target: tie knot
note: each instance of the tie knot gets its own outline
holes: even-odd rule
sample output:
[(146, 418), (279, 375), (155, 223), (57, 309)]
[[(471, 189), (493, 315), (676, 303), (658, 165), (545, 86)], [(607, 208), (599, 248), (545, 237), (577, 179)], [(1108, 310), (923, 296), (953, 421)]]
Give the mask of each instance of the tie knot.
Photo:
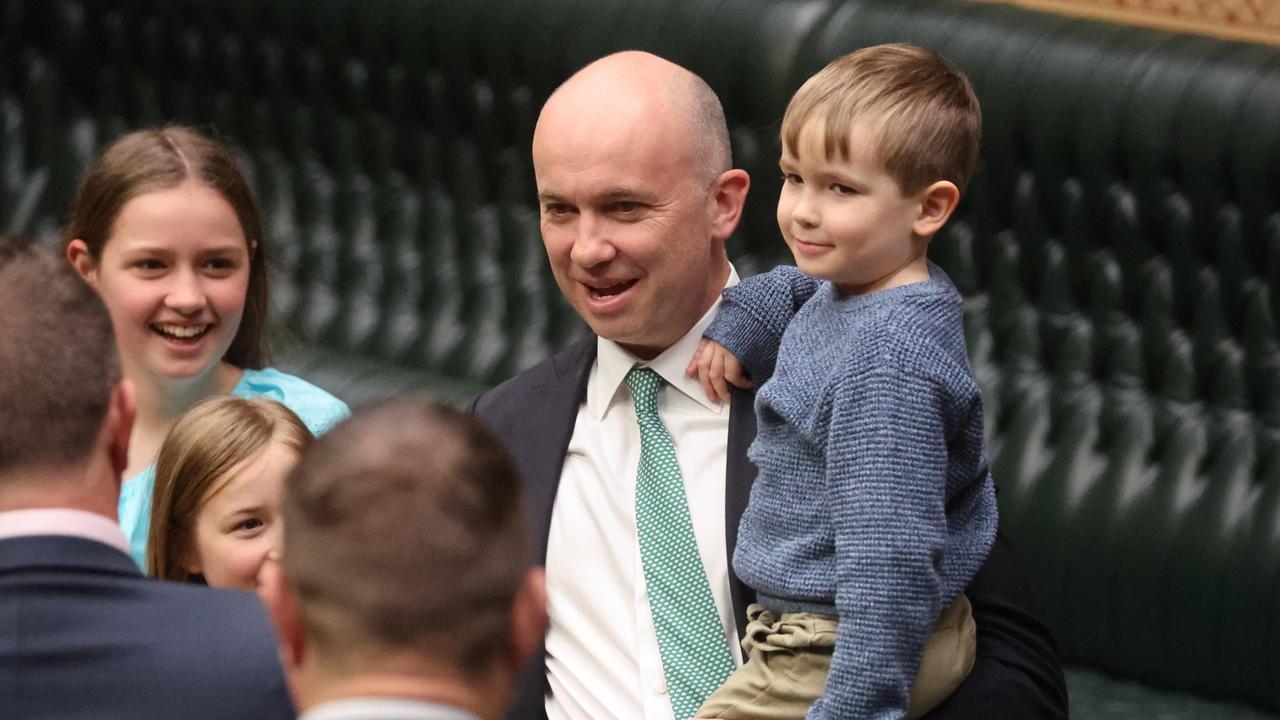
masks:
[(653, 369), (646, 367), (634, 367), (626, 375), (625, 380), (633, 399), (637, 415), (657, 415), (657, 393), (663, 381), (661, 377)]

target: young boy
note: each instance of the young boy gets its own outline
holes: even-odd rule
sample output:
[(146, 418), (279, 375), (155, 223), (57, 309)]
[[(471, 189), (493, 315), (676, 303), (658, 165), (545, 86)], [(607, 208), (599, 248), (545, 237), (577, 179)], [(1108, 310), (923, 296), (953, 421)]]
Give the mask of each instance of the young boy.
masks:
[(869, 47), (838, 59), (807, 81), (791, 100), (783, 120), (778, 224), (799, 268), (781, 267), (730, 289), (689, 370), (699, 369), (708, 391), (726, 395), (725, 379), (742, 385), (741, 366), (761, 385), (756, 400), (758, 435), (748, 454), (760, 470), (739, 530), (733, 568), (759, 594), (745, 643), (750, 659), (704, 706), (697, 717), (766, 718), (895, 718), (920, 715), (952, 692), (973, 665), (974, 627), (964, 591), (986, 558), (997, 529), (996, 500), (983, 445), (982, 402), (964, 348), (962, 299), (944, 272), (925, 258), (929, 239), (947, 222), (977, 162), (981, 122), (978, 102), (967, 79), (934, 51), (906, 45)]

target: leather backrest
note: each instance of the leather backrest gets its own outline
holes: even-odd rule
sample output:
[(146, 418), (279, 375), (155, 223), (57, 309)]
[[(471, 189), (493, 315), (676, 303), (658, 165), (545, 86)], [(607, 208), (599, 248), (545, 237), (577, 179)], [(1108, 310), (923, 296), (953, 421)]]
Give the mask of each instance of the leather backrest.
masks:
[(778, 123), (788, 98), (802, 80), (835, 56), (866, 45), (902, 40), (935, 46), (971, 76), (983, 103), (985, 126), (981, 167), (958, 213), (930, 250), (966, 294), (969, 350), (984, 392), (1003, 525), (1016, 542), (1065, 657), (1153, 683), (1280, 707), (1280, 500), (1280, 364), (1274, 320), (1280, 304), (1280, 51), (1263, 47), (1107, 25), (953, 0), (651, 0), (273, 0), (9, 0), (0, 11), (0, 227), (55, 236), (79, 173), (98, 146), (131, 127), (173, 121), (202, 124), (245, 150), (272, 241), (275, 316), (304, 342), (472, 381), (494, 382), (536, 361), (584, 330), (555, 289), (542, 253), (528, 150), (543, 99), (576, 68), (610, 51), (649, 49), (704, 75), (725, 102), (737, 163), (755, 178), (745, 218), (729, 245), (741, 273), (749, 274), (786, 258), (774, 221)]

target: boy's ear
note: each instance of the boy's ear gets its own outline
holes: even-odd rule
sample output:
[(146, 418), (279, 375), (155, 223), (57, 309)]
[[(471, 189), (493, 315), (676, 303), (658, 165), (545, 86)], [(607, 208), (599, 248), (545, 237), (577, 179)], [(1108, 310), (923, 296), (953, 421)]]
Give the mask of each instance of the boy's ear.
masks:
[(959, 202), (960, 194), (958, 187), (950, 181), (942, 180), (929, 185), (920, 195), (920, 212), (913, 226), (913, 232), (917, 237), (928, 238), (937, 233), (947, 221)]

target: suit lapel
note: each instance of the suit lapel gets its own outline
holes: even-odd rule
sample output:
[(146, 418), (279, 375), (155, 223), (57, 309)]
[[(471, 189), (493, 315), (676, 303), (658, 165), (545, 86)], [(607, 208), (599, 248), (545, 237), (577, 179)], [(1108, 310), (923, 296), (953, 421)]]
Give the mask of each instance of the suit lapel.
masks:
[[(545, 565), (551, 517), (568, 446), (572, 437), (579, 407), (585, 399), (587, 380), (596, 355), (596, 337), (592, 335), (555, 355), (540, 378), (534, 378), (513, 397), (503, 399), (505, 410), (511, 410), (499, 430), (512, 457), (517, 458), (525, 489), (524, 497), (529, 525), (534, 536), (537, 562)], [(533, 655), (522, 669), (515, 685), (516, 695), (505, 720), (546, 720), (545, 700), (549, 687), (545, 671), (545, 646)]]
[(542, 407), (531, 415), (530, 437), (522, 449), (521, 458), (524, 465), (530, 526), (534, 529), (539, 561), (545, 563), (551, 516), (568, 446), (573, 434), (579, 407), (585, 400), (589, 373), (596, 356), (596, 337), (592, 336), (556, 355), (552, 363), (552, 376), (546, 384), (532, 388), (531, 407)]

